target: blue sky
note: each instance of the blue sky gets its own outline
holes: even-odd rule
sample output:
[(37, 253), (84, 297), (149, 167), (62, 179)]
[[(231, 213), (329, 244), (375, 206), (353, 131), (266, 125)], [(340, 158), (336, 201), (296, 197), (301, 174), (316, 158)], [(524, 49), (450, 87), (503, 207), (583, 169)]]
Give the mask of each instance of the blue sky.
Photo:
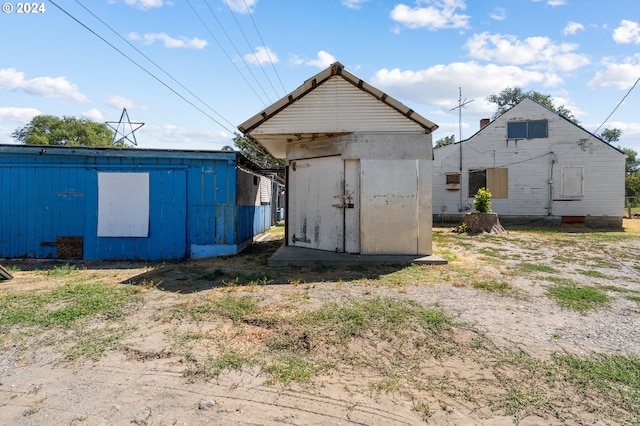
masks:
[(630, 90), (640, 77), (640, 5), (635, 0), (334, 0), (47, 0), (39, 13), (17, 13), (18, 2), (5, 2), (0, 18), (0, 143), (14, 143), (9, 134), (38, 114), (75, 116), (100, 121), (118, 121), (125, 106), (132, 121), (147, 123), (135, 133), (139, 148), (218, 149), (231, 143), (235, 127), (294, 89), (333, 62), (340, 61), (347, 70), (391, 95), (440, 126), (433, 140), (452, 135), (460, 141), (459, 116), (456, 107), (461, 87), (463, 99), (470, 101), (462, 111), (462, 139), (478, 131), (480, 118), (489, 117), (495, 108), (484, 99), (511, 85), (552, 95), (556, 104), (570, 109), (586, 130), (595, 131), (618, 105), (617, 109), (602, 127), (623, 129), (620, 145), (640, 151), (640, 86)]

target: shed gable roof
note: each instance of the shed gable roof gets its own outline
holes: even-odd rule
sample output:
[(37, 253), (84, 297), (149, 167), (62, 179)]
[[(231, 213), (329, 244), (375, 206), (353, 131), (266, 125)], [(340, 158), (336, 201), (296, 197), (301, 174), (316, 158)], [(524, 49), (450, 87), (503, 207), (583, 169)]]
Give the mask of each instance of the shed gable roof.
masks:
[(258, 114), (238, 126), (240, 131), (259, 142), (275, 157), (284, 157), (286, 153), (286, 143), (290, 141), (308, 139), (321, 135), (350, 133), (362, 131), (379, 132), (432, 133), (438, 126), (389, 96), (345, 70), (342, 64), (335, 63), (309, 80), (295, 90)]

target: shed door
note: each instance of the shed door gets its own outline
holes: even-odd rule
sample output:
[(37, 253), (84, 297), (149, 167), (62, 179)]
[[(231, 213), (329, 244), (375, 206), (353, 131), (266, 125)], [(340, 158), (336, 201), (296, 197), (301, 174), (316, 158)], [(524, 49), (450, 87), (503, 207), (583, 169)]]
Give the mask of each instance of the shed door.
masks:
[(418, 191), (419, 170), (417, 160), (361, 160), (361, 195), (360, 225), (361, 233), (361, 254), (418, 254), (418, 210), (419, 206)]
[(301, 247), (340, 252), (344, 251), (344, 211), (342, 197), (344, 190), (344, 164), (340, 156), (293, 160), (289, 165), (289, 200), (288, 231), (289, 245)]

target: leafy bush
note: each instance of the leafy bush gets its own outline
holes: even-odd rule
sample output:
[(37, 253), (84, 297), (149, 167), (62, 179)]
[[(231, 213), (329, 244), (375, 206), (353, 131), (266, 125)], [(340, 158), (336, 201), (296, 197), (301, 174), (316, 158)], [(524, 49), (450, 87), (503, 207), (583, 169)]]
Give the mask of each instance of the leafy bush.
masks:
[(486, 213), (491, 211), (491, 201), (492, 193), (487, 190), (483, 187), (478, 190), (475, 196), (474, 201), (474, 207), (477, 212)]

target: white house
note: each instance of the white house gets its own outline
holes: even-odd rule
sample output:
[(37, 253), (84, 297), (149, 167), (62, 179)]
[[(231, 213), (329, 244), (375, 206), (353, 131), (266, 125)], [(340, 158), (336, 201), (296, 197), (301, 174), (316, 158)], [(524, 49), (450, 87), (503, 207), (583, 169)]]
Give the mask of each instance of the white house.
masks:
[(342, 64), (336, 63), (309, 79), (291, 93), (237, 127), (246, 135), (257, 141), (277, 158), (286, 158), (287, 171), (286, 194), (286, 244), (291, 246), (346, 253), (402, 255), (430, 255), (432, 248), (432, 216), (431, 195), (432, 133), (437, 125), (345, 70)]
[(473, 198), (478, 188), (485, 187), (493, 194), (492, 210), (499, 214), (501, 221), (532, 221), (543, 219), (555, 224), (582, 223), (592, 226), (606, 226), (621, 227), (624, 210), (624, 190), (625, 154), (584, 129), (531, 99), (527, 98), (493, 121), (483, 120), (479, 131), (467, 140), (434, 149), (433, 202), (434, 219), (446, 221), (458, 220), (467, 212), (473, 210)]

